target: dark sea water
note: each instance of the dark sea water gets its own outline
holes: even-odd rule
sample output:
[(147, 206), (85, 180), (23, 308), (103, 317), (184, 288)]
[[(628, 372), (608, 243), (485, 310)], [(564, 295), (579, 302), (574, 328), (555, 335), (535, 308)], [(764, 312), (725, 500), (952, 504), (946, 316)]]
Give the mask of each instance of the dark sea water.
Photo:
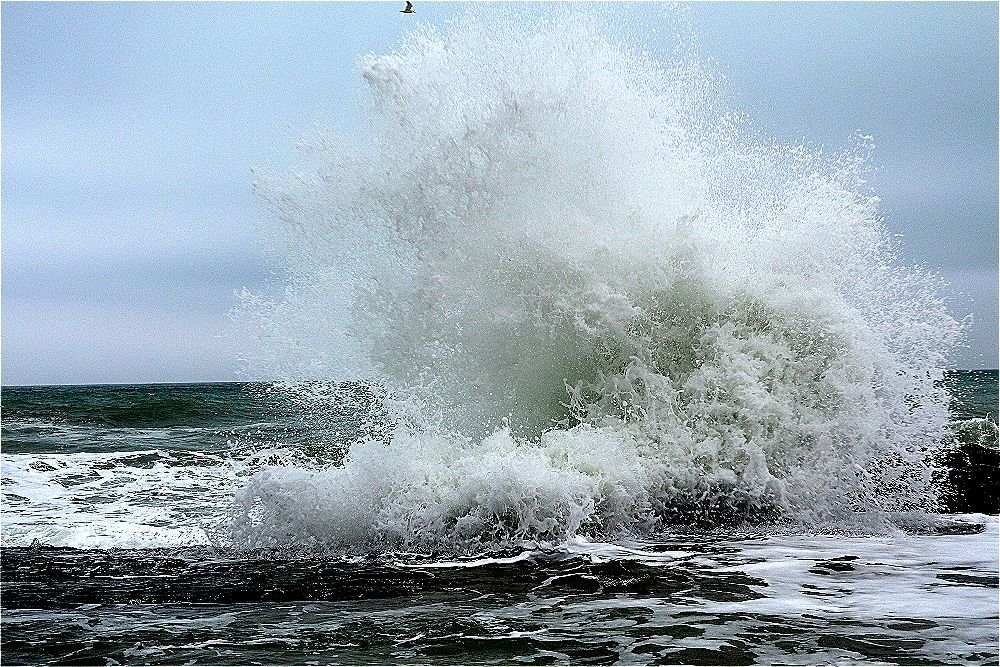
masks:
[(230, 539), (235, 495), (254, 475), (272, 466), (335, 467), (355, 440), (388, 438), (389, 429), (371, 393), (359, 387), (336, 393), (338, 400), (304, 403), (276, 386), (240, 384), (56, 387), (4, 387), (2, 394), (2, 657), (4, 664), (308, 664), (320, 663), (545, 664), (744, 664), (763, 663), (996, 664), (998, 659), (997, 371), (952, 372), (946, 381), (954, 397), (951, 441), (942, 448), (943, 513), (892, 517), (892, 528), (803, 531), (779, 523), (708, 527), (679, 525), (631, 538), (597, 542), (580, 533), (561, 542), (509, 544), (479, 554), (379, 552), (348, 554), (291, 543), (285, 548), (237, 548)]

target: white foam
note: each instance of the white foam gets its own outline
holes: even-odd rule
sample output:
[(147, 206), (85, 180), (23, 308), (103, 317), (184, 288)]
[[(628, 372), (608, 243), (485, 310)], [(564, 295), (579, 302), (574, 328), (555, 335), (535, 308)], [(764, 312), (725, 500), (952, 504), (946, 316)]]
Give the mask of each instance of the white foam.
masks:
[(2, 454), (2, 537), (4, 546), (30, 546), (35, 540), (44, 545), (83, 548), (140, 548), (202, 545), (219, 542), (217, 534), (229, 511), (240, 480), (261, 467), (259, 461), (267, 457), (229, 458), (224, 455), (183, 451), (148, 450), (125, 452), (96, 453)]
[(506, 9), (474, 11), (442, 32), (420, 27), (393, 53), (361, 59), (361, 74), (370, 84), (369, 133), (356, 142), (318, 141), (307, 170), (258, 184), (281, 221), (289, 279), (282, 299), (247, 296), (242, 315), (262, 341), (250, 356), (254, 373), (296, 381), (365, 379), (384, 387), (399, 425), (391, 444), (361, 443), (341, 468), (269, 468), (246, 486), (233, 527), (237, 544), (476, 549), (511, 542), (643, 532), (687, 503), (710, 516), (727, 508), (776, 509), (797, 521), (816, 524), (861, 511), (933, 508), (932, 459), (948, 421), (946, 392), (936, 385), (961, 330), (938, 297), (939, 281), (896, 260), (873, 196), (864, 186), (868, 144), (836, 154), (751, 140), (717, 98), (718, 81), (695, 59), (660, 64), (621, 45), (597, 17), (559, 11), (539, 19)]

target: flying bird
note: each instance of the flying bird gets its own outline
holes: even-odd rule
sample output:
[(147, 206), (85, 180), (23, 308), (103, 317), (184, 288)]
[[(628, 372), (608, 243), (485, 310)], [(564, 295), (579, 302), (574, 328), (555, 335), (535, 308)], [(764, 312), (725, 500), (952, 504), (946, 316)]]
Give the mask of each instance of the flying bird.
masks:
[(405, 8), (402, 10), (400, 10), (400, 13), (405, 13), (410, 14), (415, 13), (412, 2), (409, 0), (407, 0)]

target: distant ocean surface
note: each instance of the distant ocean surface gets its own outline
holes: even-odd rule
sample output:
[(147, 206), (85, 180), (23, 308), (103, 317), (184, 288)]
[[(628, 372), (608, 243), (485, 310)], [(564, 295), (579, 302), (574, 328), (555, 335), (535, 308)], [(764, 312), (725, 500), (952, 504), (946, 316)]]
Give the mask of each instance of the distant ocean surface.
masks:
[(307, 549), (238, 549), (227, 543), (237, 490), (253, 475), (273, 465), (330, 466), (330, 454), (387, 429), (358, 386), (346, 393), (358, 400), (305, 408), (276, 385), (231, 384), (46, 387), (5, 387), (2, 392), (2, 644), (4, 664), (559, 663), (717, 664), (855, 662), (922, 664), (997, 664), (997, 371), (962, 371), (949, 374), (955, 440), (943, 450), (952, 482), (942, 514), (896, 519), (897, 529), (875, 533), (806, 533), (779, 528), (677, 526), (640, 538), (601, 542), (578, 536), (559, 543), (527, 543), (484, 554), (404, 553), (353, 555)]

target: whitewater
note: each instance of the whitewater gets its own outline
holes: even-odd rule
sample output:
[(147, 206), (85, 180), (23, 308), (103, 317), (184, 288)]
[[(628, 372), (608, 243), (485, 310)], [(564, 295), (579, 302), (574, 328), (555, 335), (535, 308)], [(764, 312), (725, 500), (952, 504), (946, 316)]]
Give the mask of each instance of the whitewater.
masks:
[(359, 68), (370, 89), (364, 133), (354, 141), (323, 134), (308, 147), (309, 163), (291, 176), (263, 178), (256, 184), (277, 218), (287, 281), (279, 298), (245, 294), (240, 322), (262, 342), (248, 357), (253, 373), (301, 385), (318, 400), (335, 400), (336, 390), (309, 383), (360, 380), (375, 388), (394, 426), (391, 438), (358, 441), (335, 467), (275, 467), (254, 477), (240, 493), (233, 540), (251, 548), (303, 542), (336, 550), (435, 549), (474, 551), (531, 540), (558, 541), (579, 535), (598, 540), (645, 533), (674, 524), (778, 521), (813, 527), (936, 508), (934, 454), (945, 437), (949, 397), (939, 382), (963, 328), (947, 311), (932, 273), (900, 263), (866, 180), (872, 141), (861, 136), (841, 152), (763, 141), (721, 101), (721, 79), (691, 56), (660, 63), (598, 17), (563, 11), (539, 20), (511, 10), (496, 15), (472, 13), (442, 29), (419, 27), (392, 53), (362, 57)]

